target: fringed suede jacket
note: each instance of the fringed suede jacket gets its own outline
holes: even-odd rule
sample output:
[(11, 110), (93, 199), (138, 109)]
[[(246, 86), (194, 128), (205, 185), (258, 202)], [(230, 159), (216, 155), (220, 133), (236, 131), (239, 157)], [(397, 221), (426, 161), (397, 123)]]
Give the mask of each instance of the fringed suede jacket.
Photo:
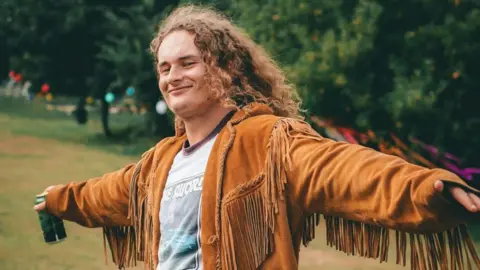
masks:
[[(268, 106), (253, 103), (236, 112), (218, 135), (208, 161), (201, 199), (201, 248), (204, 269), (297, 269), (301, 244), (307, 245), (315, 236), (315, 228), (322, 214), (325, 221), (327, 243), (344, 252), (386, 261), (388, 256), (390, 230), (395, 231), (397, 263), (405, 265), (408, 245), (413, 269), (461, 269), (471, 267), (480, 270), (480, 262), (464, 224), (478, 218), (468, 212), (450, 196), (434, 191), (434, 182), (441, 179), (448, 185), (458, 185), (477, 193), (456, 175), (441, 169), (428, 169), (408, 163), (399, 158), (381, 153), (362, 146), (339, 142), (321, 137), (307, 124), (299, 120), (277, 117)], [(52, 214), (88, 227), (102, 227), (115, 264), (122, 268), (135, 265), (137, 261), (144, 261), (149, 270), (157, 266), (160, 235), (159, 207), (169, 171), (175, 156), (181, 149), (186, 137), (181, 131), (174, 136), (163, 140), (144, 154), (139, 162), (112, 173), (81, 183), (71, 183), (54, 189), (47, 196), (46, 207)]]

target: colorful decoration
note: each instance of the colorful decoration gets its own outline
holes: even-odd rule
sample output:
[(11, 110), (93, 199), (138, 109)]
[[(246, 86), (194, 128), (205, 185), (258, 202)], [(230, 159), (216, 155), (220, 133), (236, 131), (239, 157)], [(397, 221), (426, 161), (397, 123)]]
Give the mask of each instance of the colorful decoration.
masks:
[(41, 87), (41, 91), (44, 95), (45, 94), (48, 92), (49, 92), (50, 88), (50, 85), (46, 83), (44, 83)]
[(111, 92), (107, 92), (109, 93), (106, 93), (105, 97), (105, 101), (108, 103), (112, 103), (115, 99), (115, 95)]
[(410, 138), (411, 142), (420, 146), (429, 153), (430, 153), (431, 157), (443, 164), (445, 168), (457, 174), (467, 180), (472, 180), (475, 174), (480, 174), (480, 168), (460, 168), (461, 160), (460, 158), (450, 153), (446, 152), (442, 152), (437, 148), (431, 145), (426, 144), (414, 138)]
[(147, 112), (147, 106), (146, 105), (142, 105), (140, 109), (140, 114), (143, 114)]
[(162, 115), (166, 113), (167, 111), (167, 105), (163, 100), (159, 100), (161, 101), (158, 101), (155, 108), (156, 108), (157, 113)]
[(91, 96), (87, 97), (86, 100), (87, 104), (93, 104), (94, 100)]
[(426, 167), (433, 168), (441, 167), (454, 173), (466, 180), (471, 180), (473, 185), (480, 185), (480, 183), (474, 183), (476, 179), (480, 179), (480, 168), (461, 168), (461, 159), (453, 154), (446, 152), (442, 152), (434, 146), (426, 144), (414, 138), (409, 138), (410, 142), (413, 146), (417, 145), (429, 155), (430, 159), (421, 155), (399, 139), (395, 134), (391, 133), (386, 136), (377, 136), (374, 132), (370, 130), (366, 133), (358, 132), (350, 128), (338, 127), (333, 124), (329, 121), (322, 120), (316, 116), (312, 116), (310, 120), (319, 127), (323, 128), (324, 134), (329, 138), (339, 141), (343, 141), (355, 144), (361, 144), (375, 149), (383, 153), (398, 156), (410, 162), (422, 165)]
[(45, 100), (49, 102), (51, 102), (53, 99), (53, 95), (50, 93), (49, 93), (45, 96)]
[(131, 86), (127, 88), (126, 92), (128, 96), (133, 96), (135, 92), (135, 91), (134, 87)]
[(10, 72), (9, 70), (9, 75), (10, 79), (18, 83), (19, 82), (21, 81), (22, 77), (23, 76), (19, 73), (15, 73), (15, 71), (11, 70)]
[(452, 78), (456, 80), (457, 79), (460, 77), (460, 73), (457, 71), (456, 71), (452, 73)]
[(21, 81), (22, 77), (23, 76), (19, 73), (17, 74), (15, 74), (14, 79), (14, 81), (18, 83), (19, 82)]

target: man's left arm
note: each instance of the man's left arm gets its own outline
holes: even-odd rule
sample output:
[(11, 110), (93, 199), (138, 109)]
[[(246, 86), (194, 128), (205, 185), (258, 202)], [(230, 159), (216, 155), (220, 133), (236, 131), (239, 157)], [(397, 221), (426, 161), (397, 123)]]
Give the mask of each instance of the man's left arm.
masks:
[[(308, 125), (293, 121), (287, 126), (289, 163), (286, 167), (288, 182), (287, 190), (289, 199), (307, 213), (319, 213), (329, 216), (337, 216), (347, 219), (403, 231), (419, 233), (426, 232), (440, 232), (479, 217), (477, 213), (466, 210), (461, 203), (469, 207), (475, 204), (478, 197), (469, 197), (478, 191), (470, 187), (456, 175), (443, 169), (430, 169), (409, 163), (398, 157), (385, 154), (363, 146), (334, 141), (318, 136)], [(453, 190), (452, 187), (461, 187)]]

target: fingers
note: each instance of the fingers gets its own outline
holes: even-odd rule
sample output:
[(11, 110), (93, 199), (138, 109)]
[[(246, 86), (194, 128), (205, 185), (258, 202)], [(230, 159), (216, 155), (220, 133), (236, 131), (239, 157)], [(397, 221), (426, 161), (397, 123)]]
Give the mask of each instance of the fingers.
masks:
[(472, 212), (477, 212), (479, 208), (467, 192), (465, 192), (462, 188), (458, 187), (452, 187), (451, 186), (450, 191), (453, 197), (469, 211)]
[[(35, 211), (41, 211), (45, 210), (46, 204), (47, 203), (43, 202), (38, 204), (33, 207)], [(43, 193), (47, 193), (54, 189), (57, 186), (55, 185), (51, 185), (53, 186), (48, 186), (44, 191)]]
[[(471, 212), (475, 212), (479, 211), (480, 207), (480, 197), (470, 192), (466, 192), (465, 190), (460, 187), (450, 187), (449, 190), (455, 200), (459, 202), (466, 209)], [(439, 192), (442, 192), (444, 188), (444, 182), (439, 180), (434, 183), (434, 189)]]
[(476, 195), (470, 192), (467, 193), (470, 198), (473, 202), (477, 208), (478, 209), (480, 209), (480, 198)]
[(43, 202), (34, 206), (34, 210), (39, 211), (43, 211), (45, 208), (45, 202)]

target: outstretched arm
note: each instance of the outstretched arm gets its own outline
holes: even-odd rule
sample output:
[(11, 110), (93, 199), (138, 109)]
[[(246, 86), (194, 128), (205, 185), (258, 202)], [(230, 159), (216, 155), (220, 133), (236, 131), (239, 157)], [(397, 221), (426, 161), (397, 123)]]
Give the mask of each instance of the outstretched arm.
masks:
[(119, 170), (106, 174), (101, 177), (91, 179), (87, 181), (54, 186), (48, 193), (46, 198), (46, 211), (63, 219), (75, 222), (87, 227), (115, 226), (122, 225), (129, 225), (128, 217), (129, 185), (135, 169), (135, 164), (131, 164)]
[(128, 226), (134, 222), (128, 218), (129, 210), (130, 190), (134, 184), (136, 193), (145, 179), (153, 159), (154, 147), (143, 155), (141, 161), (136, 164), (130, 164), (117, 171), (105, 174), (102, 177), (94, 178), (84, 182), (53, 186), (48, 188), (45, 205), (39, 205), (34, 208), (38, 211), (43, 207), (52, 214), (66, 220), (72, 221), (84, 226), (91, 227)]
[[(443, 231), (465, 222), (467, 218), (474, 218), (471, 213), (480, 210), (480, 201), (476, 195), (478, 191), (470, 187), (456, 175), (448, 171), (440, 169), (429, 169), (409, 163), (398, 157), (384, 154), (363, 146), (338, 142), (318, 136), (307, 124), (294, 121), (285, 126), (289, 134), (289, 145), (290, 165), (287, 172), (289, 196), (307, 213), (321, 213), (325, 215), (337, 216), (356, 221), (409, 232), (436, 232)], [(464, 209), (462, 205), (471, 212)]]

